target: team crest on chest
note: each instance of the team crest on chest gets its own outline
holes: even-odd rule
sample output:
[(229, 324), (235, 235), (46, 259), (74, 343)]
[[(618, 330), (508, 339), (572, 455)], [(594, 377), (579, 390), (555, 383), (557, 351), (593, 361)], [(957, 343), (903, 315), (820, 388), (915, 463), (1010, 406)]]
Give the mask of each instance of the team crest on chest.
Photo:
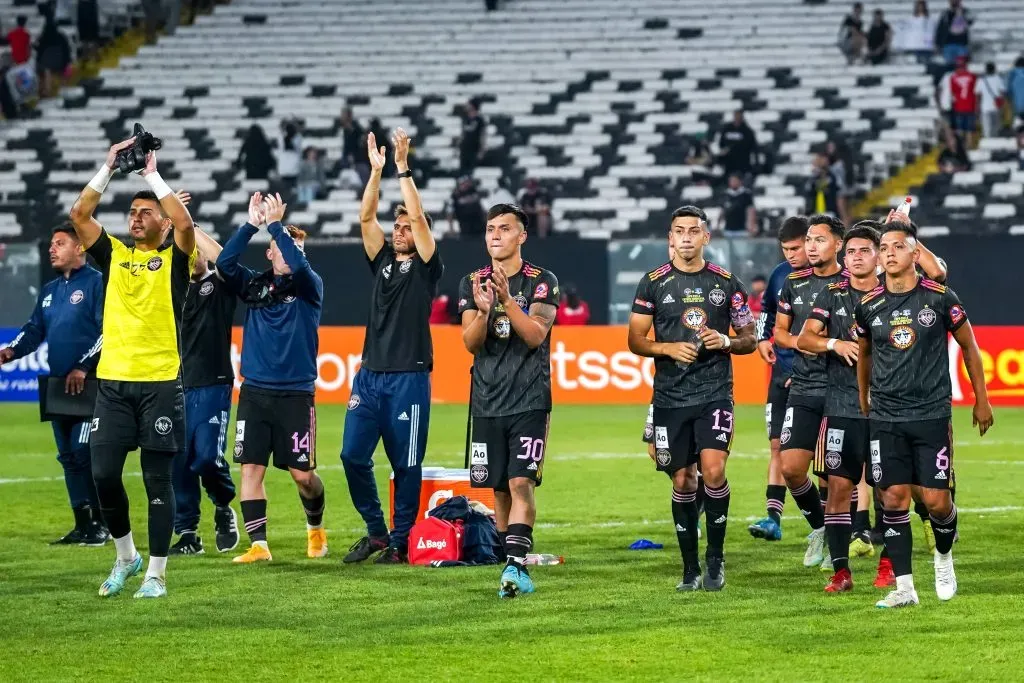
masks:
[(149, 270), (154, 272), (158, 270), (162, 267), (163, 261), (161, 257), (155, 256), (146, 261), (146, 266)]
[(84, 300), (84, 292), (81, 290), (75, 290), (71, 295), (69, 300), (71, 304), (76, 305)]
[(411, 268), (413, 260), (409, 259), (402, 262), (399, 268), (400, 273), (404, 274), (408, 272)]
[(917, 319), (918, 323), (924, 327), (931, 327), (936, 322), (937, 318), (936, 314), (933, 309), (925, 308), (918, 312)]
[(717, 306), (722, 306), (725, 302), (727, 297), (724, 291), (717, 287), (711, 291), (708, 296), (708, 300), (713, 304)]
[(214, 283), (208, 280), (202, 284), (199, 290), (199, 294), (202, 296), (207, 296), (211, 294), (214, 289)]
[(703, 309), (696, 307), (692, 307), (685, 310), (681, 318), (684, 325), (689, 328), (695, 330), (699, 330), (704, 327), (707, 320), (707, 315)]
[(890, 342), (894, 347), (903, 350), (907, 349), (914, 344), (917, 335), (911, 326), (902, 325), (892, 329), (889, 336)]

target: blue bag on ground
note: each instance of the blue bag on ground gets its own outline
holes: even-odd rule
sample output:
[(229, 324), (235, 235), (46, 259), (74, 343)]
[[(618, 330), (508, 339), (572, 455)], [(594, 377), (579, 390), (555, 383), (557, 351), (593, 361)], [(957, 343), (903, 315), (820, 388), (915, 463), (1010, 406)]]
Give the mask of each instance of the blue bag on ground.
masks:
[(462, 562), (445, 562), (433, 563), (437, 566), (492, 565), (504, 561), (504, 551), (500, 543), (495, 523), (492, 517), (473, 510), (465, 496), (456, 496), (435, 507), (429, 512), (429, 516), (452, 522), (459, 520), (463, 521)]

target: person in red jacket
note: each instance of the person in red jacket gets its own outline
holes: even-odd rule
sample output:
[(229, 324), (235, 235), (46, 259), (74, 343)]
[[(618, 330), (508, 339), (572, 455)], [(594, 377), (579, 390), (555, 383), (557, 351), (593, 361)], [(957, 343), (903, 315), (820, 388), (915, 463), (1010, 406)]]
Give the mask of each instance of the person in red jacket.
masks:
[(585, 325), (589, 323), (590, 317), (589, 305), (583, 300), (579, 296), (575, 286), (571, 284), (567, 284), (563, 289), (564, 295), (557, 310), (556, 317), (556, 324), (563, 325)]
[(7, 35), (7, 41), (11, 51), (12, 60), (15, 65), (23, 64), (29, 61), (31, 54), (31, 37), (29, 33), (26, 29), (27, 17), (23, 15), (17, 17), (17, 27), (11, 30)]
[(432, 300), (430, 317), (429, 318), (429, 324), (433, 325), (438, 324), (453, 324), (453, 317), (450, 308), (450, 297), (446, 294), (440, 294)]
[(978, 103), (977, 98), (977, 76), (968, 69), (968, 58), (964, 56), (959, 56), (956, 61), (957, 67), (950, 79), (950, 87), (952, 98), (952, 128), (956, 134), (962, 136), (967, 149), (973, 148), (973, 140), (977, 126)]

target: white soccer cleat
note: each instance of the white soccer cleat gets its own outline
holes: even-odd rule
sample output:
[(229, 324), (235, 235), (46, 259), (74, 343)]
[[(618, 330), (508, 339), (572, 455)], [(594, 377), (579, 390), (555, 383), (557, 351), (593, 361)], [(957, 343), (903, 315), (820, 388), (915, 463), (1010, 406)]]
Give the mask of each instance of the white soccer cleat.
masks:
[(948, 553), (944, 556), (937, 551), (934, 555), (935, 583), (935, 588), (937, 596), (941, 601), (947, 601), (951, 599), (956, 595), (958, 587), (957, 581), (954, 570), (952, 554)]
[(803, 565), (808, 568), (820, 566), (824, 558), (825, 546), (825, 530), (823, 526), (822, 528), (813, 530), (807, 537), (808, 545), (803, 561)]
[(915, 606), (919, 604), (919, 600), (916, 591), (912, 588), (902, 588), (898, 586), (883, 599), (876, 603), (876, 608), (899, 608)]

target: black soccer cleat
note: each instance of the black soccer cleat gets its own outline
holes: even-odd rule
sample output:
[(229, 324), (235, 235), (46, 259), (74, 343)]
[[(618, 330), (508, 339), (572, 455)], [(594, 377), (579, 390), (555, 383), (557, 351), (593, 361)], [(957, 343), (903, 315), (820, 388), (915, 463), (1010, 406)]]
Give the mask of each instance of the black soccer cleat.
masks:
[(178, 542), (173, 545), (169, 550), (169, 555), (200, 555), (205, 553), (201, 538), (194, 532), (183, 532), (179, 538)]
[(703, 578), (703, 586), (704, 590), (714, 592), (721, 591), (725, 584), (724, 562), (724, 558), (720, 556), (706, 555), (707, 570)]
[(237, 517), (235, 511), (229, 506), (215, 507), (214, 519), (215, 527), (215, 541), (218, 552), (227, 552), (236, 548), (240, 539), (237, 522)]
[(69, 532), (58, 539), (50, 543), (50, 545), (81, 545), (83, 540), (83, 531), (77, 527), (76, 527)]
[(89, 547), (102, 547), (112, 538), (105, 526), (99, 521), (93, 520), (87, 526), (82, 535), (81, 545)]
[(386, 565), (389, 564), (408, 564), (408, 558), (407, 553), (400, 549), (395, 547), (389, 546), (384, 552), (380, 554), (374, 562), (374, 564)]
[(353, 563), (365, 561), (377, 553), (388, 548), (389, 542), (389, 537), (385, 536), (379, 537), (365, 536), (350, 547), (350, 551), (343, 559), (343, 563)]
[(700, 590), (702, 586), (701, 566), (698, 564), (692, 567), (685, 567), (682, 580), (676, 587), (677, 592), (694, 592)]

